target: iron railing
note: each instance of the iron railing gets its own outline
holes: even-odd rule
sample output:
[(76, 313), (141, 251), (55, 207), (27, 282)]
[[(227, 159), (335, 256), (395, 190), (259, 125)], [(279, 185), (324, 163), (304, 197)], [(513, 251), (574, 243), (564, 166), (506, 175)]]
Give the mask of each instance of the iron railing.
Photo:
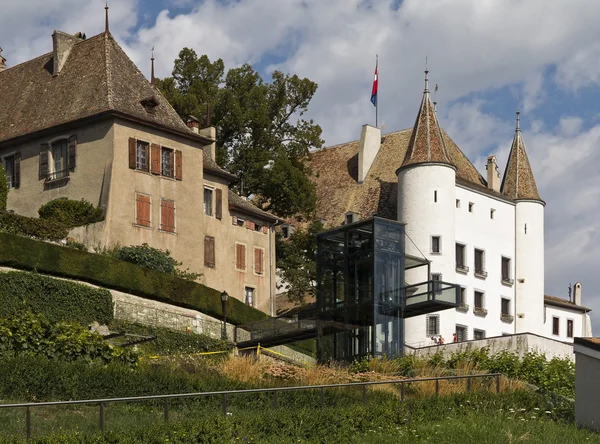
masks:
[(12, 409), (25, 408), (25, 430), (27, 439), (31, 439), (31, 410), (38, 407), (79, 405), (90, 404), (99, 406), (99, 430), (103, 435), (105, 430), (105, 405), (111, 403), (159, 400), (163, 400), (163, 418), (165, 422), (169, 420), (169, 400), (178, 399), (217, 396), (222, 397), (222, 413), (227, 416), (228, 406), (228, 398), (235, 395), (242, 395), (262, 393), (273, 393), (273, 408), (279, 408), (279, 393), (312, 390), (320, 390), (320, 408), (325, 406), (325, 389), (357, 387), (362, 387), (362, 403), (367, 404), (367, 387), (385, 384), (393, 384), (400, 385), (400, 402), (405, 401), (405, 388), (407, 384), (435, 381), (435, 394), (439, 397), (440, 387), (439, 382), (443, 380), (466, 380), (465, 392), (471, 392), (471, 383), (472, 379), (495, 378), (495, 392), (500, 394), (500, 373), (490, 373), (485, 374), (405, 379), (384, 381), (374, 381), (354, 383), (268, 388), (240, 390), (159, 395), (85, 400), (57, 401), (32, 403), (0, 404), (0, 409)]

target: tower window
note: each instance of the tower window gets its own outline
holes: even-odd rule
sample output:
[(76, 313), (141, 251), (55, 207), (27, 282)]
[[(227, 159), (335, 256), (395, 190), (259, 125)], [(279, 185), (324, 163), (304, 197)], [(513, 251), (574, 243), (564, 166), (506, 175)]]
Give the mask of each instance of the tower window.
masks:
[(440, 331), (440, 320), (439, 315), (427, 315), (426, 320), (426, 327), (427, 335), (428, 337), (438, 335)]
[(434, 190), (434, 202), (437, 203), (437, 190)]
[(456, 199), (456, 208), (460, 208), (460, 199)]
[(559, 335), (559, 317), (553, 317), (553, 322), (552, 331), (553, 335)]
[(431, 253), (434, 254), (441, 254), (441, 237), (439, 236), (432, 236), (431, 239)]
[(469, 203), (469, 207), (468, 205), (469, 212), (473, 212), (474, 207), (474, 203), (470, 202)]
[(495, 211), (496, 211), (495, 209), (491, 209), (490, 212), (490, 218), (493, 219), (494, 219)]

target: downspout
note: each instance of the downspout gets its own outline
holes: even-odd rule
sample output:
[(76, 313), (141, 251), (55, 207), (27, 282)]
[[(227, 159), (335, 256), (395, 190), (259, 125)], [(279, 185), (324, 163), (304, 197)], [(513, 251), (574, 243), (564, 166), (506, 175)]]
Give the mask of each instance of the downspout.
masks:
[(269, 273), (270, 279), (269, 285), (270, 297), (270, 316), (274, 318), (275, 312), (275, 305), (273, 287), (274, 287), (273, 276), (274, 271), (273, 268), (274, 263), (273, 256), (273, 242), (274, 230), (275, 226), (279, 224), (281, 220), (277, 219), (275, 223), (270, 226), (269, 231), (269, 263), (270, 275)]

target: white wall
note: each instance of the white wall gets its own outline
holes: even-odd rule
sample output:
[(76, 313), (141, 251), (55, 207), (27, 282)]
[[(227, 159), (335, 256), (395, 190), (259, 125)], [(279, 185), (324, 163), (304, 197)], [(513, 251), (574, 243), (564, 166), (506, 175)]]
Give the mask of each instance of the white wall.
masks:
[[(547, 337), (572, 343), (574, 338), (567, 338), (567, 320), (573, 320), (573, 333), (574, 337), (582, 337), (586, 336), (584, 328), (584, 319), (586, 316), (580, 311), (563, 308), (550, 305), (546, 305), (545, 308), (546, 316), (546, 320), (543, 326), (542, 334)], [(553, 317), (559, 317), (559, 336), (553, 334)]]

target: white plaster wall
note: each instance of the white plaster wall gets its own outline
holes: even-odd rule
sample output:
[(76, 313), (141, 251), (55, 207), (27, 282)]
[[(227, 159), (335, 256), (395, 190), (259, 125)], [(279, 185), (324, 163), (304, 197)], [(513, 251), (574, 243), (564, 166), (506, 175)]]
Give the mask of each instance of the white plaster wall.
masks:
[(516, 248), (516, 302), (515, 306), (516, 318), (516, 332), (528, 332), (540, 334), (544, 334), (543, 318), (544, 296), (544, 206), (538, 202), (523, 201), (516, 204), (515, 220)]
[[(574, 321), (573, 330), (574, 337), (582, 337), (586, 336), (584, 329), (584, 322), (585, 314), (581, 313), (580, 311), (548, 305), (545, 306), (546, 315), (546, 321), (543, 325), (543, 329), (542, 334), (547, 337), (572, 343), (574, 338), (567, 338), (567, 320), (571, 319)], [(559, 336), (553, 334), (553, 317), (559, 317)]]
[[(424, 255), (427, 259), (432, 260), (431, 273), (441, 273), (443, 281), (453, 283), (456, 277), (455, 266), (455, 218), (453, 217), (456, 197), (455, 172), (453, 168), (443, 165), (428, 164), (411, 167), (401, 170), (398, 175), (398, 220), (406, 224), (406, 233), (411, 240), (406, 240), (406, 253), (420, 257)], [(405, 342), (410, 345), (421, 346), (430, 343), (426, 330), (426, 317), (422, 315), (407, 319), (405, 325)], [(452, 309), (440, 312), (440, 334), (447, 340), (451, 340), (454, 330), (456, 311)], [(426, 266), (406, 272), (406, 280), (408, 284), (415, 284), (430, 279), (426, 272)], [(441, 236), (441, 254), (431, 253), (431, 236)], [(437, 200), (433, 198), (437, 191)]]
[[(465, 245), (465, 263), (469, 268), (467, 273), (456, 272), (456, 283), (466, 289), (466, 303), (470, 306), (466, 313), (456, 310), (456, 324), (467, 326), (467, 339), (474, 339), (474, 329), (485, 331), (486, 338), (514, 333), (514, 322), (501, 321), (501, 298), (508, 298), (511, 302), (511, 313), (514, 317), (514, 285), (503, 284), (501, 278), (501, 260), (503, 256), (511, 259), (511, 278), (515, 277), (515, 239), (514, 222), (515, 208), (514, 204), (456, 185), (456, 197), (459, 201), (458, 208), (455, 201), (454, 210), (456, 221), (456, 242)], [(475, 276), (475, 248), (484, 250), (484, 270), (488, 273), (486, 279)], [(475, 305), (474, 294), (475, 290), (484, 291), (484, 307), (488, 312), (486, 316), (475, 315), (473, 310)], [(469, 211), (469, 203), (473, 203), (472, 212)], [(495, 210), (492, 218), (491, 209)]]

